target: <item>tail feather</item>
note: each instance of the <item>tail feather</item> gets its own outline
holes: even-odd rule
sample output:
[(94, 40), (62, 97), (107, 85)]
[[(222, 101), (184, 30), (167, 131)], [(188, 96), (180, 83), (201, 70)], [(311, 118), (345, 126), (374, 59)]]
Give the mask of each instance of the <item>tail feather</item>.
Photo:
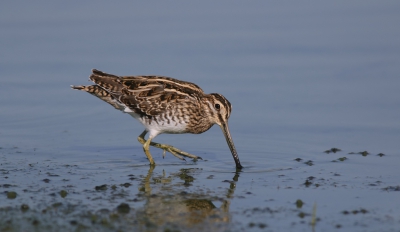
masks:
[(86, 86), (77, 86), (71, 85), (70, 87), (73, 89), (79, 90), (83, 90), (83, 92)]
[(77, 86), (71, 85), (71, 88), (74, 89), (84, 91), (89, 93), (108, 103), (116, 109), (123, 111), (125, 107), (117, 100), (115, 100), (119, 98), (101, 87), (96, 85), (84, 86)]
[(97, 97), (111, 97), (111, 94), (102, 88), (96, 85), (84, 86), (75, 86), (71, 85), (71, 88), (74, 89), (84, 91), (89, 93)]
[(123, 87), (123, 86), (120, 81), (120, 77), (115, 75), (110, 74), (94, 69), (91, 71), (93, 72), (89, 78), (97, 85), (106, 90), (113, 93), (120, 92)]
[(95, 75), (100, 76), (110, 77), (114, 77), (119, 78), (119, 76), (107, 73), (104, 72), (96, 69), (92, 69), (92, 73)]
[(89, 86), (79, 85), (77, 86), (71, 85), (72, 89), (84, 91), (89, 93), (95, 96), (108, 103), (116, 109), (124, 111), (125, 107), (121, 102), (120, 104), (119, 99), (123, 85), (120, 82), (120, 77), (115, 75), (110, 74), (94, 69), (93, 69), (90, 78), (96, 85), (87, 85)]

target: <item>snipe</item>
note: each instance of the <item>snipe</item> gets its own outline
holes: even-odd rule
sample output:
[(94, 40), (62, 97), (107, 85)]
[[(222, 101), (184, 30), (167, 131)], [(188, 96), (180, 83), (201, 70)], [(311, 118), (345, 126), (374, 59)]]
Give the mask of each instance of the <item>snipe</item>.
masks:
[[(158, 135), (164, 133), (176, 134), (187, 133), (192, 133), (197, 134), (205, 132), (215, 124), (219, 125), (222, 130), (232, 154), (237, 168), (242, 168), (228, 126), (228, 121), (232, 107), (229, 101), (223, 96), (217, 93), (205, 94), (202, 89), (193, 83), (182, 81), (172, 78), (160, 76), (118, 76), (106, 73), (93, 69), (90, 78), (95, 84), (87, 86), (70, 86), (74, 89), (85, 91), (99, 98), (108, 103), (117, 109), (129, 114), (143, 124), (146, 129), (142, 132), (138, 138), (151, 165), (156, 165), (149, 151), (149, 146), (153, 146), (164, 150), (164, 156), (167, 151), (182, 160), (184, 156), (196, 159), (202, 159), (199, 157), (180, 150), (170, 145), (156, 143), (151, 141)], [(149, 132), (148, 140), (145, 140), (145, 135)]]

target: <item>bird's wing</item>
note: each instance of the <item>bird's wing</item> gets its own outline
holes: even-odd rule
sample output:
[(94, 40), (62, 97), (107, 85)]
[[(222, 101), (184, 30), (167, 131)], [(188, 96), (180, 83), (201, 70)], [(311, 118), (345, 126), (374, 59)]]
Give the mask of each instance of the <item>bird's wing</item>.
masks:
[(184, 101), (190, 104), (195, 104), (204, 93), (202, 89), (193, 83), (178, 80), (173, 78), (158, 76), (125, 76), (121, 77), (105, 73), (97, 70), (93, 70), (93, 73), (90, 77), (91, 80), (106, 91), (113, 97), (133, 111), (140, 115), (155, 116), (160, 114), (171, 108), (176, 104)]

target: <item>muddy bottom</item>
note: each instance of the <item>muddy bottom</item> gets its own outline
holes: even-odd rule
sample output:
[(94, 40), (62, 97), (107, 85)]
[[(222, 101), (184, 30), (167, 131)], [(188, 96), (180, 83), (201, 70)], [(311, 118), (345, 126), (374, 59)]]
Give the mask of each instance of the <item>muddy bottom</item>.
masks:
[(218, 161), (207, 160), (203, 161), (183, 163), (168, 156), (164, 161), (158, 157), (160, 162), (155, 168), (148, 165), (143, 158), (139, 164), (132, 159), (112, 159), (105, 157), (97, 157), (98, 161), (71, 161), (67, 158), (60, 157), (56, 159), (49, 154), (43, 154), (33, 149), (23, 149), (16, 147), (2, 147), (0, 155), (0, 198), (0, 231), (183, 231), (305, 231), (320, 230), (357, 231), (396, 230), (400, 225), (400, 207), (392, 202), (397, 202), (400, 189), (397, 180), (397, 168), (398, 158), (394, 156), (340, 151), (310, 154), (314, 159), (299, 158), (281, 161), (276, 165), (244, 162), (245, 168), (239, 171)]

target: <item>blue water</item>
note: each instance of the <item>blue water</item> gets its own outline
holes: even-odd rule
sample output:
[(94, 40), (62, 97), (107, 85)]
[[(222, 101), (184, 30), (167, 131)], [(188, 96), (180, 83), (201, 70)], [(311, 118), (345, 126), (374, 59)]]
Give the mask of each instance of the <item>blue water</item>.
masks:
[[(285, 203), (310, 197), (308, 206), (311, 213), (313, 201), (323, 208), (323, 219), (317, 224), (320, 228), (333, 229), (342, 220), (340, 212), (362, 206), (372, 212), (375, 221), (393, 218), (392, 223), (356, 223), (367, 219), (346, 217), (349, 221), (345, 230), (389, 230), (399, 226), (399, 207), (390, 202), (397, 197), (397, 192), (384, 192), (381, 188), (397, 185), (400, 144), (400, 54), (399, 1), (274, 2), (256, 1), (250, 2), (215, 1), (188, 2), (184, 1), (168, 2), (83, 2), (79, 1), (57, 2), (38, 1), (21, 3), (8, 1), (3, 3), (0, 12), (0, 48), (0, 152), (5, 162), (17, 165), (18, 160), (50, 160), (89, 166), (88, 171), (98, 168), (99, 162), (116, 171), (122, 165), (144, 165), (135, 172), (147, 173), (146, 159), (136, 138), (144, 130), (139, 123), (88, 94), (70, 90), (69, 85), (86, 84), (92, 68), (119, 75), (153, 74), (168, 76), (196, 83), (206, 92), (218, 92), (227, 97), (233, 106), (229, 126), (240, 158), (246, 168), (240, 176), (231, 206), (233, 217), (231, 229), (238, 229), (249, 220), (237, 211), (249, 207), (288, 207)], [(160, 135), (155, 141), (171, 144), (181, 149), (203, 157), (208, 161), (182, 163), (170, 155), (165, 159), (161, 158), (162, 151), (152, 150), (156, 162), (172, 173), (187, 165), (202, 168), (203, 172), (197, 175), (206, 177), (212, 175), (229, 180), (234, 168), (229, 149), (219, 128), (215, 127), (202, 135)], [(335, 171), (343, 174), (337, 181), (347, 186), (337, 190), (317, 191), (300, 185), (308, 176), (317, 175), (327, 180)], [(268, 221), (268, 228), (275, 231), (284, 228), (284, 211), (276, 222)], [(285, 185), (280, 175), (284, 175), (292, 189), (288, 192), (281, 189), (275, 194), (272, 189)], [(251, 188), (257, 197), (240, 200), (241, 191), (248, 192)], [(365, 187), (369, 177), (383, 183), (378, 187)], [(342, 148), (342, 153), (326, 155), (322, 152), (333, 147)], [(220, 182), (208, 183), (198, 180), (200, 185), (215, 190)], [(347, 154), (365, 150), (372, 154), (366, 157)], [(350, 159), (340, 164), (329, 162), (344, 156)], [(317, 165), (308, 167), (301, 162), (313, 160)], [(332, 224), (327, 222), (330, 213), (335, 213)], [(308, 223), (302, 226), (288, 228), (310, 229)], [(265, 194), (270, 196), (274, 203), (266, 203)], [(355, 196), (360, 202), (351, 207)], [(5, 205), (14, 206), (14, 202), (6, 201)], [(385, 153), (384, 157), (376, 157), (377, 153)], [(299, 164), (294, 158), (303, 158)]]

